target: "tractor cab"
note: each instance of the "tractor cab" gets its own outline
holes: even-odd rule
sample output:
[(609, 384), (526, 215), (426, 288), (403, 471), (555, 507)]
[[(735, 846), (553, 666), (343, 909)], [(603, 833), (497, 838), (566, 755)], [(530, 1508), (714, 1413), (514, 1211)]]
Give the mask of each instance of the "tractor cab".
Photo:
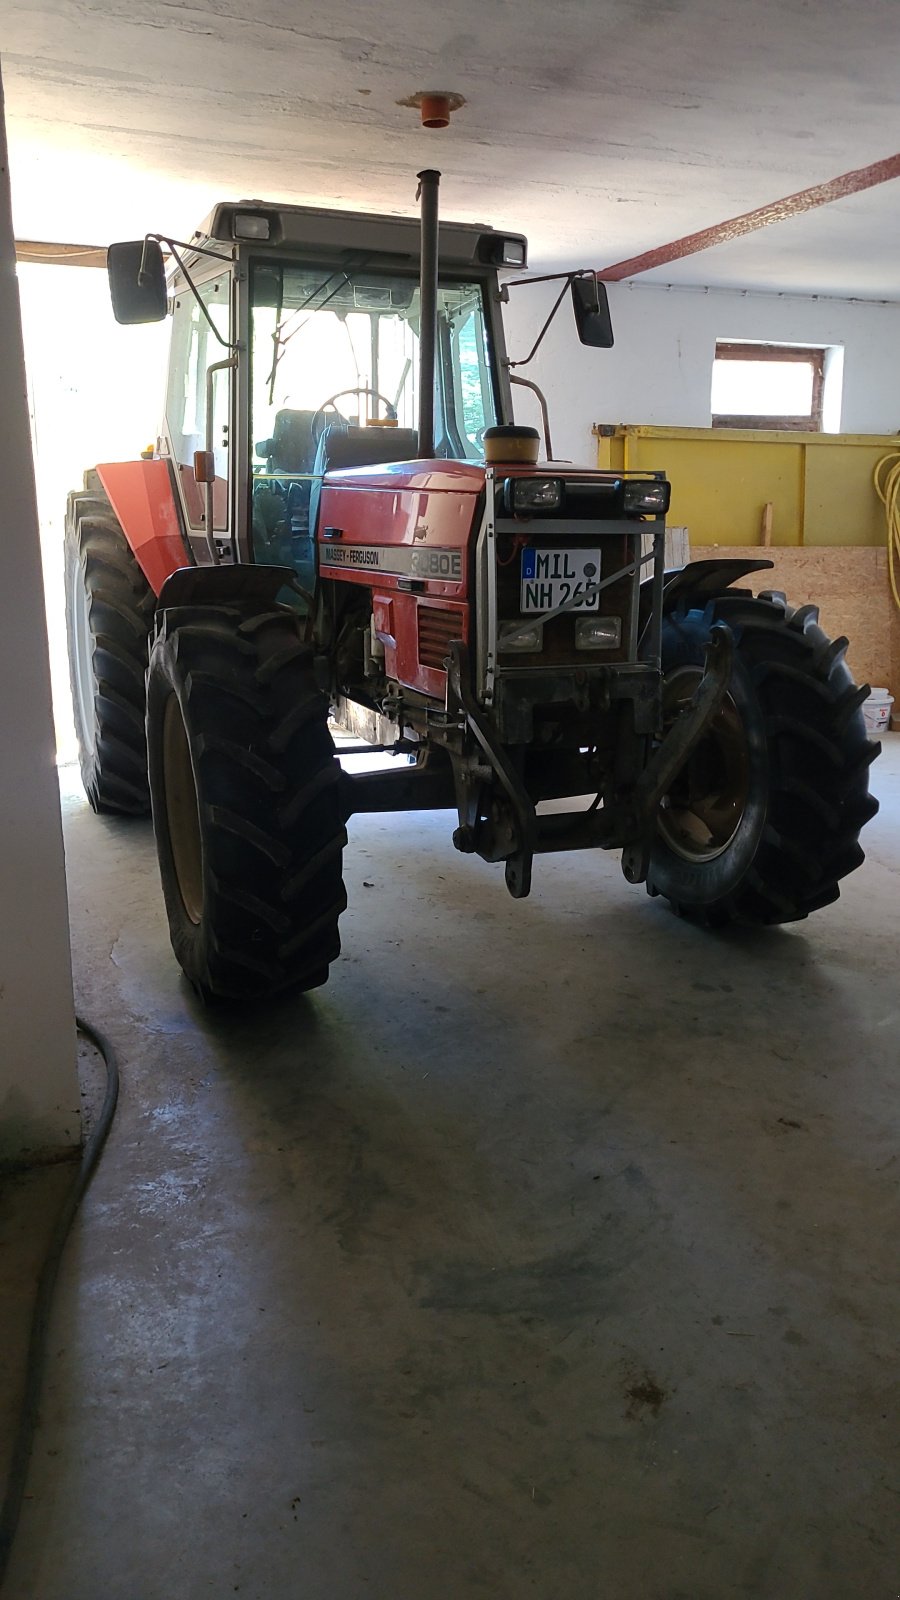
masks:
[[(257, 261), (250, 264), (251, 536), (255, 560), (295, 567), (302, 579), (312, 571), (317, 488), (327, 470), (414, 459), (418, 455), (419, 285), (412, 277), (347, 264), (326, 270), (289, 262)], [(447, 278), (438, 286), (434, 456), (473, 460), (482, 455), (483, 431), (497, 421), (499, 403), (494, 384), (483, 283)]]
[(434, 358), (424, 366), (419, 223), (413, 220), (251, 202), (219, 205), (187, 245), (163, 239), (170, 256), (167, 269), (158, 238), (110, 247), (109, 264), (114, 310), (120, 321), (156, 320), (167, 308), (172, 314), (172, 339), (164, 419), (157, 454), (172, 465), (181, 516), (197, 563), (240, 561), (292, 566), (304, 587), (313, 588), (315, 520), (322, 478), (328, 470), (413, 460), (421, 456), (422, 371), (432, 369), (430, 458), (482, 460), (484, 430), (513, 419), (502, 324), (499, 273), (526, 267), (526, 240), (473, 225), (442, 223), (437, 246), (434, 304), (427, 307), (425, 336)]

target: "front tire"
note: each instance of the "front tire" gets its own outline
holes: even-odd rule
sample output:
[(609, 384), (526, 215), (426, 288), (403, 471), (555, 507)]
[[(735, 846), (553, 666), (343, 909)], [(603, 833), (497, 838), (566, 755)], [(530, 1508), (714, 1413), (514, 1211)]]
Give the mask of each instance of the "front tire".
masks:
[(868, 741), (860, 706), (868, 691), (855, 685), (843, 658), (847, 640), (830, 641), (818, 624), (816, 607), (788, 608), (780, 596), (752, 597), (734, 592), (713, 600), (701, 610), (684, 607), (664, 620), (662, 650), (664, 705), (673, 716), (699, 682), (711, 628), (718, 621), (730, 626), (735, 644), (732, 678), (724, 705), (662, 804), (647, 882), (649, 893), (665, 896), (680, 914), (715, 926), (730, 922), (776, 924), (799, 920), (839, 898), (839, 881), (863, 863), (859, 832), (879, 807), (868, 791), (868, 768), (880, 748)]
[(145, 724), (145, 679), (155, 599), (95, 472), (87, 472), (84, 490), (68, 496), (64, 549), (67, 634), (71, 691), (82, 781), (89, 801), (95, 812), (143, 815), (149, 810)]
[(339, 770), (327, 724), (328, 703), (315, 684), (311, 648), (300, 640), (296, 616), (282, 607), (251, 615), (235, 606), (189, 606), (165, 612), (150, 654), (147, 707), (149, 770), (154, 825), (172, 946), (180, 965), (195, 988), (207, 998), (257, 1000), (292, 989), (310, 989), (326, 981), (329, 965), (340, 953), (338, 920), (346, 905), (341, 858), (346, 837), (338, 790)]

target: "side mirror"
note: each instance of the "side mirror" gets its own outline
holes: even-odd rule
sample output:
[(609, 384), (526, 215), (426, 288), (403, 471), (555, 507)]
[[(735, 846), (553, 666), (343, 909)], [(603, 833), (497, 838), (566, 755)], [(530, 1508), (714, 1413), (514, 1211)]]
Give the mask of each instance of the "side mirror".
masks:
[(606, 285), (592, 276), (574, 277), (571, 284), (573, 308), (579, 339), (583, 344), (598, 348), (612, 348), (614, 340), (608, 303)]
[(167, 313), (167, 294), (164, 259), (159, 242), (149, 239), (115, 243), (107, 248), (107, 267), (114, 318), (121, 324), (136, 324), (162, 321)]

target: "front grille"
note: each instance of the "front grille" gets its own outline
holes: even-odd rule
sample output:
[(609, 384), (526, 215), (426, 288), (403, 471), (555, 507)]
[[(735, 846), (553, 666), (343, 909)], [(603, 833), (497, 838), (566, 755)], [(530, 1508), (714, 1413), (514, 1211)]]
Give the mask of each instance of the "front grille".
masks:
[(418, 655), (420, 665), (442, 670), (449, 653), (449, 645), (452, 640), (461, 638), (463, 631), (462, 617), (458, 610), (421, 604), (417, 606)]

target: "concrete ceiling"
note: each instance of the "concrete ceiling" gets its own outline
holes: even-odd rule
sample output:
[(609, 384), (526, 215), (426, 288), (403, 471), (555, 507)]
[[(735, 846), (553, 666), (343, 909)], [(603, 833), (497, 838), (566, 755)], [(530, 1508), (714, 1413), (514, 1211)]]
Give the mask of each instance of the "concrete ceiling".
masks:
[[(217, 199), (244, 195), (375, 210), (413, 211), (416, 169), (428, 163), (443, 169), (445, 214), (520, 229), (531, 238), (531, 266), (606, 265), (891, 154), (898, 148), (897, 87), (900, 10), (896, 0), (547, 0), (382, 0), (259, 0), (253, 13), (237, 0), (3, 0), (4, 75), (17, 233), (22, 237), (102, 243), (157, 228), (185, 237)], [(896, 299), (900, 246), (900, 182), (895, 182), (649, 274), (646, 281), (740, 286)], [(446, 132), (428, 132), (398, 100), (433, 86), (459, 91), (468, 101)]]

